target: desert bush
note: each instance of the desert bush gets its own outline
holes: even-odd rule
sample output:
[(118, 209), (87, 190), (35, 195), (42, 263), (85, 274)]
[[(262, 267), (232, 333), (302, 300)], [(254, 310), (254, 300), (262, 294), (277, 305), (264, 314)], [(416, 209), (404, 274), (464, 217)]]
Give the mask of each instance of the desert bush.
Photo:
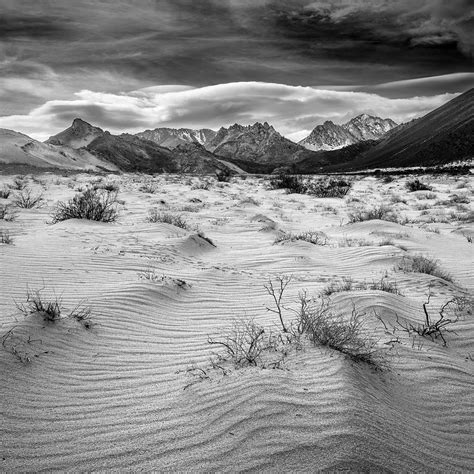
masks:
[[(427, 301), (423, 303), (423, 308), (425, 319), (423, 323), (413, 324), (409, 322), (401, 322), (397, 316), (397, 324), (410, 334), (415, 333), (422, 337), (428, 337), (433, 341), (439, 338), (443, 341), (443, 345), (447, 347), (446, 333), (455, 333), (451, 326), (457, 322), (467, 307), (470, 307), (468, 300), (465, 298), (455, 297), (446, 302), (439, 308), (437, 316), (433, 318), (429, 313), (428, 306), (430, 303), (431, 293), (430, 291)], [(469, 309), (466, 311), (469, 313)]]
[(406, 185), (405, 185), (409, 192), (420, 191), (432, 191), (432, 187), (422, 182), (418, 179), (413, 179), (408, 181), (407, 180)]
[(141, 192), (153, 194), (157, 191), (157, 188), (155, 184), (150, 182), (146, 182), (138, 188)]
[(8, 231), (9, 230), (3, 230), (1, 231), (0, 232), (0, 243), (5, 244), (12, 244), (13, 242), (13, 240)]
[(331, 307), (329, 300), (323, 299), (317, 301), (308, 299), (304, 292), (300, 297), (300, 309), (297, 314), (295, 330), (298, 334), (305, 334), (313, 344), (326, 346), (346, 355), (355, 361), (364, 362), (377, 368), (381, 368), (382, 364), (381, 353), (377, 346), (377, 341), (364, 331), (363, 322), (364, 314), (358, 312), (354, 306), (348, 317), (334, 311)]
[(282, 173), (275, 177), (270, 179), (269, 186), (270, 189), (286, 189), (289, 193), (293, 193), (304, 194), (307, 189), (302, 177), (297, 175), (291, 175), (286, 173)]
[(10, 205), (7, 204), (5, 205), (0, 204), (0, 220), (11, 221), (12, 221), (16, 218), (17, 214), (14, 209), (12, 210)]
[(315, 245), (327, 245), (328, 241), (327, 235), (320, 231), (304, 231), (306, 232), (294, 233), (286, 233), (282, 234), (275, 239), (274, 244), (285, 242), (303, 241), (311, 243)]
[(230, 170), (231, 169), (226, 168), (222, 170), (218, 170), (215, 172), (217, 181), (220, 182), (229, 182), (231, 178), (232, 174)]
[(70, 219), (84, 219), (103, 222), (114, 222), (117, 218), (118, 212), (116, 207), (117, 201), (117, 193), (111, 192), (101, 189), (96, 189), (88, 188), (83, 192), (75, 196), (67, 202), (59, 202), (52, 214), (52, 224)]
[(20, 191), (24, 189), (27, 185), (27, 180), (25, 176), (20, 176), (15, 178), (14, 177), (13, 183), (10, 185), (9, 185), (11, 189)]
[(25, 188), (20, 191), (14, 195), (12, 201), (14, 205), (20, 208), (31, 209), (40, 206), (44, 201), (42, 193), (38, 194), (34, 194), (30, 188)]
[(147, 221), (149, 222), (156, 223), (158, 222), (170, 224), (183, 229), (188, 229), (188, 225), (186, 221), (181, 215), (168, 212), (160, 212), (157, 208), (153, 208), (149, 210)]
[(347, 195), (351, 187), (351, 183), (342, 179), (335, 179), (331, 178), (329, 179), (319, 180), (312, 182), (308, 182), (307, 185), (306, 193), (313, 196), (321, 198), (341, 198)]
[(95, 190), (103, 190), (107, 191), (111, 193), (117, 193), (120, 191), (120, 187), (118, 183), (116, 182), (102, 182), (95, 184), (91, 187)]
[(340, 292), (351, 291), (355, 289), (355, 284), (354, 280), (350, 277), (344, 277), (339, 281), (333, 281), (328, 285), (321, 291), (321, 295), (328, 296), (332, 295), (333, 293)]
[(0, 189), (0, 198), (7, 199), (8, 199), (9, 195), (10, 195), (11, 191), (7, 186), (4, 186), (3, 189)]
[(449, 197), (449, 201), (450, 203), (459, 204), (470, 204), (471, 201), (470, 200), (469, 196), (466, 194), (454, 194)]
[(192, 190), (199, 190), (197, 189), (205, 190), (209, 190), (211, 186), (211, 181), (209, 180), (199, 180), (198, 182), (194, 183), (191, 187)]
[(388, 175), (382, 178), (383, 183), (388, 184), (394, 181), (394, 178), (392, 176)]
[(348, 214), (349, 222), (352, 223), (378, 219), (393, 222), (397, 222), (397, 218), (391, 210), (391, 209), (384, 205), (380, 205), (372, 208), (361, 209), (357, 209), (349, 213)]
[(398, 269), (407, 272), (422, 273), (427, 274), (443, 279), (447, 281), (452, 282), (453, 280), (450, 274), (441, 268), (438, 261), (421, 255), (416, 255), (411, 257), (404, 257), (398, 266)]
[(208, 344), (219, 346), (224, 352), (218, 355), (219, 359), (224, 360), (230, 360), (236, 367), (255, 366), (260, 366), (265, 367), (262, 357), (264, 351), (271, 349), (276, 350), (277, 342), (277, 338), (270, 332), (266, 330), (252, 320), (235, 321), (231, 329), (217, 338), (208, 337)]
[(250, 196), (246, 196), (239, 201), (238, 205), (242, 206), (248, 204), (256, 206), (260, 206), (260, 202), (254, 198)]

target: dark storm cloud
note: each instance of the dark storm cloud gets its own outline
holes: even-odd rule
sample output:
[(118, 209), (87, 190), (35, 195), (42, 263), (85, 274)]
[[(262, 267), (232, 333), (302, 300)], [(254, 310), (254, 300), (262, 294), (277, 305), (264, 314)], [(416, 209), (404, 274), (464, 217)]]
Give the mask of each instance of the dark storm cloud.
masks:
[(465, 32), (470, 23), (468, 3), (458, 1), (448, 8), (435, 1), (416, 2), (416, 11), (408, 1), (321, 2), (268, 0), (195, 0), (67, 1), (6, 0), (7, 10), (0, 25), (1, 37), (7, 46), (17, 48), (20, 60), (33, 58), (60, 73), (78, 73), (82, 70), (104, 70), (140, 78), (144, 85), (174, 83), (204, 85), (243, 80), (255, 80), (307, 85), (321, 83), (344, 84), (408, 79), (414, 76), (435, 75), (469, 70), (471, 45)]
[(17, 14), (13, 15), (7, 14), (0, 15), (0, 40), (17, 39), (27, 38), (32, 39), (55, 39), (60, 40), (73, 37), (74, 35), (71, 21), (67, 19), (54, 16), (47, 16), (23, 15)]

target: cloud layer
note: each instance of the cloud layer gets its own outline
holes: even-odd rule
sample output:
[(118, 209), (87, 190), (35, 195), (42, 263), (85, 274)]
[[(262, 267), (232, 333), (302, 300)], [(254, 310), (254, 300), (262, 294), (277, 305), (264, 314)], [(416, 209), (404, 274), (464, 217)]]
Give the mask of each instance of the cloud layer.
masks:
[(50, 100), (26, 115), (0, 117), (0, 127), (18, 130), (39, 139), (45, 139), (70, 125), (73, 119), (78, 117), (115, 133), (128, 132), (134, 133), (149, 128), (164, 127), (217, 128), (235, 123), (248, 124), (258, 121), (269, 121), (281, 133), (295, 140), (301, 138), (317, 125), (325, 120), (341, 123), (361, 113), (366, 113), (391, 118), (399, 122), (405, 121), (428, 112), (453, 98), (456, 94), (441, 94), (428, 97), (419, 97), (392, 99), (368, 92), (338, 91), (260, 82), (238, 82), (198, 88), (186, 86), (161, 86), (144, 88), (121, 94), (97, 92), (86, 90), (76, 93), (73, 100)]

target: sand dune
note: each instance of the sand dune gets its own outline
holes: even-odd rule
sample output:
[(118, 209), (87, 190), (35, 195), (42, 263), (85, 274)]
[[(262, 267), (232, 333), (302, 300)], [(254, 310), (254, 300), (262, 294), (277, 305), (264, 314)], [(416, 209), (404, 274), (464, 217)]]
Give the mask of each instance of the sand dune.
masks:
[[(399, 329), (399, 342), (383, 346), (389, 337), (377, 313), (390, 331), (399, 322), (423, 322), (423, 304), (431, 290), (430, 312), (454, 296), (469, 298), (474, 287), (473, 247), (466, 236), (472, 235), (472, 178), (428, 178), (434, 191), (406, 193), (404, 177), (388, 184), (373, 178), (358, 179), (346, 199), (318, 198), (269, 189), (261, 178), (233, 179), (231, 183), (212, 182), (209, 190), (195, 188), (201, 178), (167, 175), (150, 178), (131, 174), (106, 178), (118, 182), (120, 203), (117, 223), (99, 223), (75, 219), (48, 225), (55, 202), (72, 197), (78, 189), (97, 178), (85, 175), (66, 178), (43, 174), (41, 183), (29, 181), (30, 187), (44, 192), (45, 206), (35, 209), (20, 209), (15, 221), (0, 220), (0, 231), (8, 230), (14, 243), (0, 245), (1, 272), (0, 319), (2, 336), (13, 330), (0, 351), (1, 449), (0, 470), (7, 472), (76, 471), (287, 471), (466, 472), (474, 468), (472, 421), (474, 320), (468, 308), (443, 347), (441, 340), (410, 336)], [(293, 276), (285, 294), (285, 305), (296, 309), (300, 290), (316, 295), (332, 283), (353, 280), (354, 289), (331, 294), (332, 304), (348, 314), (354, 304), (364, 317), (367, 330), (380, 339), (387, 367), (380, 372), (326, 347), (305, 345), (289, 354), (280, 369), (245, 368), (209, 369), (209, 358), (214, 350), (206, 341), (228, 329), (236, 318), (253, 318), (267, 328), (278, 326), (274, 314), (265, 309), (273, 303), (262, 285), (281, 274)], [(22, 316), (14, 303), (25, 301), (26, 290), (42, 289), (45, 298), (59, 296), (67, 310), (82, 302), (91, 307), (94, 326), (88, 330), (69, 317), (49, 324), (39, 315)], [(419, 254), (435, 258), (452, 277), (452, 283), (431, 275), (395, 270), (404, 258)], [(362, 206), (373, 206), (386, 202), (399, 217), (409, 219), (404, 225), (380, 219), (349, 224), (348, 212)], [(149, 208), (184, 216), (191, 230), (145, 220)], [(298, 240), (274, 243), (278, 235), (318, 230), (327, 235), (327, 246)], [(384, 278), (396, 284), (400, 294), (358, 287)], [(151, 195), (138, 190), (144, 181), (153, 180), (158, 192)], [(208, 377), (201, 381), (185, 370), (198, 365)], [(466, 204), (447, 203), (454, 193), (470, 198)], [(12, 352), (13, 347), (32, 362), (23, 363)], [(12, 177), (0, 176), (0, 187), (13, 181)]]

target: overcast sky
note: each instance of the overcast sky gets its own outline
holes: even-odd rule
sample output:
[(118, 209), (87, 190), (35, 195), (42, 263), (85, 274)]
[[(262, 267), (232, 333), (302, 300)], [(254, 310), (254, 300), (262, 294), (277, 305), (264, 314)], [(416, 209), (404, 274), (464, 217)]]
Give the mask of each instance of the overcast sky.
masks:
[(298, 139), (324, 120), (342, 122), (363, 112), (404, 121), (425, 113), (474, 85), (473, 60), (474, 2), (468, 0), (134, 0), (0, 0), (0, 127), (15, 129), (42, 140), (69, 126), (73, 118), (78, 117), (113, 132), (136, 131), (163, 126), (217, 128), (235, 123), (245, 124), (266, 120), (287, 137)]

